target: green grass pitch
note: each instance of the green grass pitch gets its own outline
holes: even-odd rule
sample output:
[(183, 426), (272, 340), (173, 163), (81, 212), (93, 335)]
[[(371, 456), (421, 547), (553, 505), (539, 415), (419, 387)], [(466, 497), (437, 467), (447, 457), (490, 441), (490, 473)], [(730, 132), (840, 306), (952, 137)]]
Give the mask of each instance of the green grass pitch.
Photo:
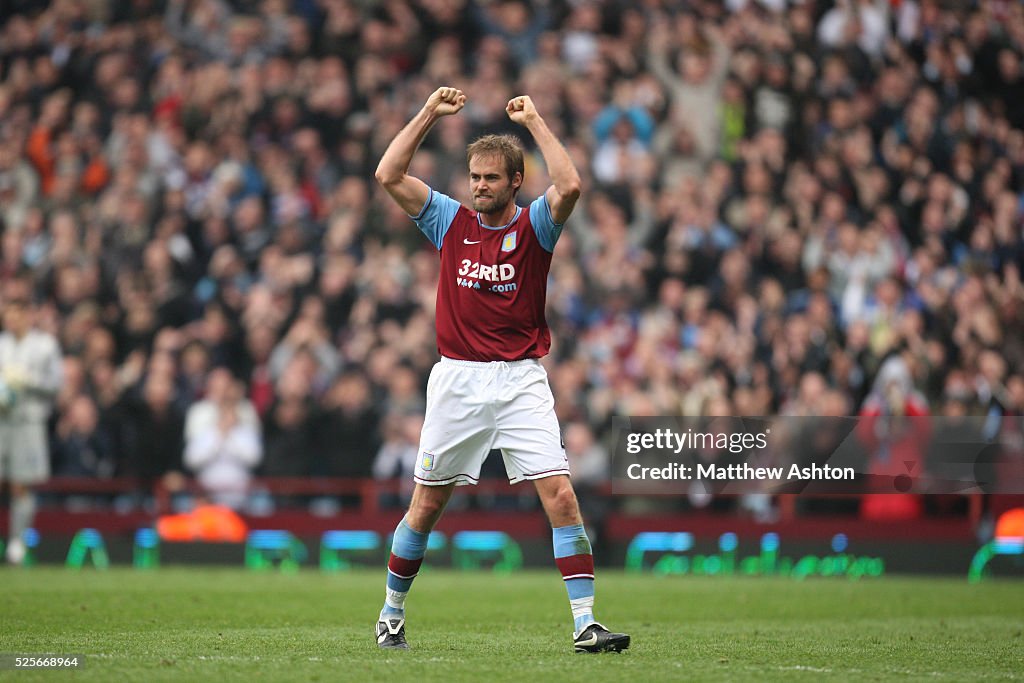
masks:
[(885, 578), (859, 581), (705, 577), (658, 577), (603, 571), (598, 574), (598, 616), (610, 626), (633, 634), (633, 648), (620, 655), (576, 655), (571, 652), (569, 611), (562, 583), (554, 570), (498, 575), (429, 569), (418, 578), (408, 604), (410, 652), (383, 652), (376, 649), (371, 630), (381, 601), (384, 571), (357, 571), (326, 575), (309, 569), (293, 574), (247, 572), (239, 569), (73, 570), (42, 567), (0, 571), (0, 654), (85, 654), (85, 668), (75, 671), (0, 671), (0, 680), (149, 681), (534, 681), (650, 681), (673, 680), (913, 681), (1024, 680), (1024, 582), (995, 580), (971, 587), (962, 579)]

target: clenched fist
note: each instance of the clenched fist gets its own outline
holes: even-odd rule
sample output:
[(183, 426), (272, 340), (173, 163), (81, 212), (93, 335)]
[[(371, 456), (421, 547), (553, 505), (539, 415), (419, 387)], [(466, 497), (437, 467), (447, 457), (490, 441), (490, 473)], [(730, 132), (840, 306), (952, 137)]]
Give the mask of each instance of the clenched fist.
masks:
[(431, 94), (425, 105), (426, 109), (439, 116), (445, 116), (455, 114), (461, 110), (464, 106), (467, 98), (461, 90), (450, 87), (440, 87)]
[(510, 100), (506, 107), (506, 111), (510, 119), (514, 122), (521, 125), (526, 125), (532, 120), (538, 117), (539, 115), (534, 104), (529, 96), (517, 96)]

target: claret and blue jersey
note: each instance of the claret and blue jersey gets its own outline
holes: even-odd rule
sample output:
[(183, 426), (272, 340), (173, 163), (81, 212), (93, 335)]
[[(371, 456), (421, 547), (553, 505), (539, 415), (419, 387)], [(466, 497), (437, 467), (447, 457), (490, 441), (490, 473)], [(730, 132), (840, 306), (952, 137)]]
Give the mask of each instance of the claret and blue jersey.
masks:
[(539, 358), (549, 353), (550, 333), (544, 316), (547, 279), (553, 250), (563, 227), (555, 224), (546, 197), (542, 195), (531, 203), (528, 209), (517, 207), (514, 217), (506, 226), (494, 227), (483, 225), (477, 212), (432, 189), (422, 209), (413, 219), (440, 252), (441, 266), (436, 318), (438, 349), (442, 356), (454, 359), (487, 362)]

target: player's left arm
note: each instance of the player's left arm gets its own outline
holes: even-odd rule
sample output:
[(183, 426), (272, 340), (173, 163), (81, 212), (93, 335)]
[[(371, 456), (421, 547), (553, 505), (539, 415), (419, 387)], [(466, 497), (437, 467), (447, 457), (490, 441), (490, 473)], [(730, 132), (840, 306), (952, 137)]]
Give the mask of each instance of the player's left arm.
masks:
[(517, 96), (508, 102), (506, 109), (509, 118), (514, 122), (524, 126), (529, 130), (541, 151), (553, 184), (545, 193), (555, 225), (561, 225), (568, 219), (581, 193), (581, 182), (579, 174), (568, 153), (543, 120), (529, 96)]

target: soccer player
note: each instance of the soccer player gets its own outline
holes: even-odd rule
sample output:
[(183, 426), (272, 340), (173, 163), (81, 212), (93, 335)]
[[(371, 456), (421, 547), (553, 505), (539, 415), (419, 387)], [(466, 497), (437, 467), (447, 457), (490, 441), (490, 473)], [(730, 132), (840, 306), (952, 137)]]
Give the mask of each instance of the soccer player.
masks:
[(46, 423), (62, 381), (62, 359), (58, 343), (52, 335), (33, 328), (33, 314), (29, 299), (31, 289), (16, 280), (7, 287), (3, 316), (4, 331), (0, 336), (0, 483), (6, 480), (10, 483), (9, 531), (6, 558), (10, 564), (19, 565), (24, 561), (27, 551), (23, 536), (33, 521), (36, 505), (33, 487), (47, 480), (50, 470)]
[(429, 534), (443, 513), (456, 485), (476, 484), (483, 461), (491, 449), (500, 448), (510, 482), (532, 480), (552, 526), (555, 561), (565, 580), (574, 621), (574, 647), (577, 652), (621, 651), (630, 645), (629, 635), (610, 632), (594, 619), (594, 561), (573, 488), (546, 373), (538, 360), (549, 352), (550, 335), (545, 318), (546, 283), (553, 249), (580, 193), (580, 178), (571, 160), (526, 95), (508, 101), (507, 116), (530, 131), (545, 160), (553, 185), (525, 209), (514, 203), (524, 177), (523, 151), (516, 137), (489, 135), (472, 142), (467, 149), (472, 208), (466, 207), (408, 174), (409, 163), (421, 142), (440, 117), (459, 113), (467, 97), (458, 89), (443, 86), (431, 94), (423, 107), (392, 141), (377, 167), (376, 179), (439, 250), (441, 266), (436, 315), (437, 341), (441, 359), (433, 368), (428, 382), (425, 420), (420, 439), (414, 491), (408, 512), (396, 529), (388, 565), (386, 599), (375, 630), (381, 648), (406, 648), (404, 604), (423, 559)]

